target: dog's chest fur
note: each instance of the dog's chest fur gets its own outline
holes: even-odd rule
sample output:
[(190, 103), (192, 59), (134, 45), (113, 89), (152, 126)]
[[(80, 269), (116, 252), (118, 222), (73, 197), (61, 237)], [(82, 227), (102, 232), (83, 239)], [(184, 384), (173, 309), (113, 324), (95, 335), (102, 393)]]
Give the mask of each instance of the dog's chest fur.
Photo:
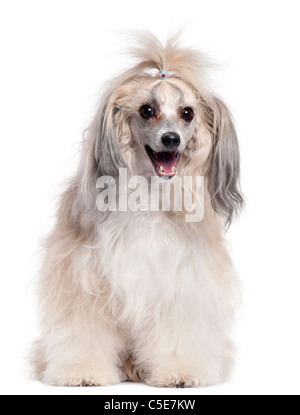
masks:
[(167, 216), (161, 212), (154, 213), (123, 213), (112, 214), (99, 228), (101, 244), (100, 254), (101, 268), (103, 274), (111, 286), (115, 304), (117, 297), (123, 305), (122, 309), (118, 311), (124, 319), (143, 319), (148, 313), (160, 315), (170, 312), (172, 318), (179, 319), (182, 314), (190, 317), (195, 313), (209, 314), (211, 309), (216, 313), (224, 311), (223, 306), (227, 307), (224, 301), (222, 292), (223, 288), (211, 274), (216, 274), (216, 264), (211, 256), (209, 247), (204, 235), (200, 230), (198, 235), (191, 231), (190, 225)]

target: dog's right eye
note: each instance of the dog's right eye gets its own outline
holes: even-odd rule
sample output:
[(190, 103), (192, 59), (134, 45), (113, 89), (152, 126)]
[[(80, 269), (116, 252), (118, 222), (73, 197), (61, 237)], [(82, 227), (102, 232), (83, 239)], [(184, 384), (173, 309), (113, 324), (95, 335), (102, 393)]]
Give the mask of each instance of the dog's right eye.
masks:
[(154, 116), (154, 111), (150, 105), (145, 105), (140, 108), (140, 116), (145, 119), (148, 119)]

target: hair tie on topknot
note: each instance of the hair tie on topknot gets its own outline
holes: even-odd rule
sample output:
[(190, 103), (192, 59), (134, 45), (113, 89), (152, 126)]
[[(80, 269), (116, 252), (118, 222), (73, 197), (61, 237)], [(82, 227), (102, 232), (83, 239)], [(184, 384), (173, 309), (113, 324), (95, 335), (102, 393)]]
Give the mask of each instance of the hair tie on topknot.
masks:
[(163, 70), (161, 71), (160, 72), (160, 80), (166, 80), (167, 78), (168, 72), (164, 70)]

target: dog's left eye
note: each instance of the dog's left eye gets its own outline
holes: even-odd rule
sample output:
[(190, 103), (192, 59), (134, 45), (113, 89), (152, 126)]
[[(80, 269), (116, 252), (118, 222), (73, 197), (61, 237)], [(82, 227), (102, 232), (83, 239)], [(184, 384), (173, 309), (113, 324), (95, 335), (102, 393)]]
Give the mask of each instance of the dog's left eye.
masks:
[(142, 118), (147, 119), (148, 119), (154, 116), (154, 111), (150, 105), (145, 105), (140, 108), (140, 114)]
[(189, 122), (191, 122), (194, 118), (194, 112), (192, 108), (184, 108), (181, 113), (182, 118), (186, 121)]

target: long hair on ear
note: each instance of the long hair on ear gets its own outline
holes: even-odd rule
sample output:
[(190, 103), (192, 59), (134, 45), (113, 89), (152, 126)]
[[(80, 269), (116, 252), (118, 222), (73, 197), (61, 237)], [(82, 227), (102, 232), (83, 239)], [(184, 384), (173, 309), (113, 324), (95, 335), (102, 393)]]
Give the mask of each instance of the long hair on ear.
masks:
[(240, 155), (238, 142), (235, 127), (229, 110), (225, 104), (220, 98), (213, 96), (209, 103), (207, 103), (206, 110), (207, 122), (212, 135), (212, 150), (209, 158), (208, 173), (208, 189), (210, 194), (212, 207), (220, 215), (226, 218), (226, 224), (229, 227), (233, 219), (237, 216), (244, 205), (243, 197), (240, 188)]
[(91, 211), (95, 209), (95, 202), (97, 195), (97, 189), (96, 184), (99, 177), (104, 176), (109, 176), (115, 179), (117, 183), (119, 173), (119, 169), (127, 167), (121, 150), (130, 142), (130, 128), (124, 115), (116, 104), (119, 94), (119, 89), (105, 95), (99, 105), (95, 115), (89, 127), (85, 132), (83, 143), (83, 151), (79, 170), (77, 176), (80, 183), (80, 194), (77, 196), (84, 199), (85, 205), (85, 209)]

